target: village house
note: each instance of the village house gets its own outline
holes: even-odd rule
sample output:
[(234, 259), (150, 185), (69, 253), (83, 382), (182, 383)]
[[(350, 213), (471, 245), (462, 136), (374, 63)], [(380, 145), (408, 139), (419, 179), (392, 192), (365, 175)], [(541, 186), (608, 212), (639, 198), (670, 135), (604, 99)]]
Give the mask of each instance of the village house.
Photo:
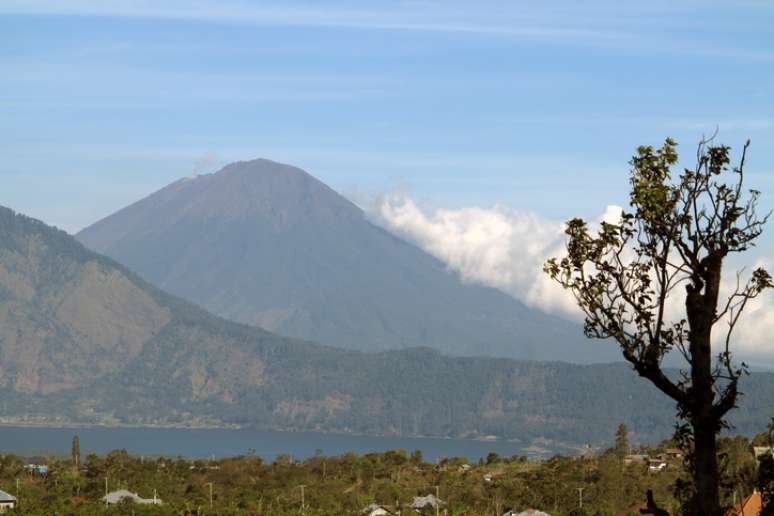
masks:
[(107, 504), (112, 505), (120, 503), (125, 500), (128, 500), (138, 504), (162, 505), (162, 500), (156, 497), (155, 493), (153, 499), (145, 499), (136, 494), (125, 489), (121, 489), (109, 493), (100, 499)]
[(674, 459), (672, 460), (682, 459), (684, 453), (678, 448), (666, 448), (663, 453), (664, 457), (667, 459)]
[(754, 490), (753, 493), (729, 510), (727, 514), (729, 516), (757, 516), (761, 513), (762, 507), (762, 498), (760, 492)]
[(651, 472), (659, 472), (663, 471), (667, 469), (667, 464), (664, 460), (658, 459), (652, 459), (647, 463), (649, 464), (648, 469)]
[(420, 496), (414, 497), (411, 506), (416, 512), (420, 512), (426, 508), (439, 508), (446, 504), (440, 499), (435, 497), (432, 493), (424, 497)]
[(38, 475), (44, 478), (48, 473), (48, 466), (43, 464), (38, 464), (30, 463), (32, 464), (27, 464), (23, 467), (29, 474), (34, 475)]
[(17, 504), (17, 498), (1, 490), (0, 491), (0, 513), (6, 512), (7, 510), (11, 510), (15, 508)]
[(753, 446), (753, 454), (758, 461), (762, 456), (767, 455), (774, 457), (774, 449), (770, 446)]
[(374, 503), (372, 503), (366, 507), (360, 512), (366, 516), (390, 516), (394, 514), (392, 508)]
[(642, 463), (646, 463), (649, 459), (648, 455), (640, 454), (632, 454), (630, 455), (626, 455), (623, 460), (624, 464)]

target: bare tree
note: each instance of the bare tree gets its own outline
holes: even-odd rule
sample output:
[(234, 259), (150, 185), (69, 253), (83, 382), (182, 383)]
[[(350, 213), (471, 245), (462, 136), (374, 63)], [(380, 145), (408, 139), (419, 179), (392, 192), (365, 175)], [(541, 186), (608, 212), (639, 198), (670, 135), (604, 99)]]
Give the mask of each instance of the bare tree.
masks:
[[(630, 196), (631, 212), (624, 212), (618, 223), (602, 222), (598, 232), (590, 232), (586, 222), (577, 218), (567, 222), (567, 257), (549, 259), (543, 270), (573, 294), (585, 315), (584, 333), (590, 338), (615, 338), (625, 358), (639, 374), (676, 402), (688, 445), (693, 492), (687, 512), (706, 515), (722, 515), (716, 438), (725, 423), (725, 416), (737, 403), (739, 382), (747, 366), (732, 363), (731, 336), (748, 302), (773, 285), (770, 273), (759, 267), (743, 281), (743, 271), (737, 272), (734, 290), (721, 300), (721, 273), (726, 256), (748, 250), (761, 234), (769, 215), (759, 217), (755, 209), (761, 192), (743, 189), (745, 160), (749, 142), (745, 144), (738, 166), (730, 166), (730, 148), (704, 140), (698, 146), (695, 169), (686, 169), (673, 181), (671, 170), (678, 162), (677, 143), (668, 138), (662, 147), (641, 146), (631, 161)], [(677, 378), (666, 375), (661, 362), (672, 351), (680, 354), (687, 365)], [(680, 285), (684, 286), (684, 317), (672, 321), (668, 304), (681, 302)], [(725, 325), (715, 344), (719, 347), (715, 360), (712, 349), (714, 326), (724, 321)]]

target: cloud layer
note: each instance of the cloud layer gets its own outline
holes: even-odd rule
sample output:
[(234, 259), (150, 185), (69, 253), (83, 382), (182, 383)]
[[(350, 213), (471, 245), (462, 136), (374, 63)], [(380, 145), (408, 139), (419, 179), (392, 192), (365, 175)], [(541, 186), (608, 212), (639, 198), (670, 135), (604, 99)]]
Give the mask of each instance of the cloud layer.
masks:
[[(503, 206), (489, 208), (469, 207), (454, 209), (423, 210), (411, 197), (400, 193), (392, 193), (378, 198), (368, 210), (375, 222), (414, 243), (446, 264), (465, 281), (478, 283), (497, 288), (533, 307), (575, 320), (582, 320), (582, 315), (571, 295), (548, 278), (541, 270), (548, 257), (564, 255), (563, 222), (548, 219), (537, 214), (517, 211)], [(774, 293), (768, 292), (760, 298), (751, 302), (734, 335), (735, 349), (738, 357), (766, 366), (774, 366)], [(609, 206), (598, 219), (616, 223), (620, 218), (621, 207)], [(682, 300), (676, 298), (669, 308), (674, 319), (682, 317)], [(729, 294), (735, 283), (735, 277), (727, 272), (724, 290)], [(716, 338), (725, 334), (725, 323), (721, 321), (716, 328)], [(767, 265), (762, 259), (754, 267)]]
[(480, 283), (497, 288), (528, 304), (549, 312), (558, 312), (568, 317), (579, 319), (581, 315), (571, 296), (541, 273), (543, 264), (548, 257), (561, 254), (564, 245), (563, 224), (533, 213), (519, 212), (499, 205), (490, 209), (474, 207), (455, 209), (440, 209), (427, 214), (410, 197), (400, 194), (389, 194), (379, 198), (371, 212), (377, 222), (394, 232), (415, 243), (424, 250), (447, 264), (449, 268), (459, 273), (464, 281)]

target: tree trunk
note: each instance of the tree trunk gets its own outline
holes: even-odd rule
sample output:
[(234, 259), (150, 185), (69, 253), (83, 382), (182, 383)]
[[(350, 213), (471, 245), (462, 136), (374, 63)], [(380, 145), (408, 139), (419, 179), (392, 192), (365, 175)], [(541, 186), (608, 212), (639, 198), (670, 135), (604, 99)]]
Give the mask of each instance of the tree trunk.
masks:
[(688, 416), (692, 426), (694, 441), (694, 461), (692, 475), (696, 492), (695, 507), (699, 516), (722, 516), (719, 492), (720, 475), (717, 457), (717, 433), (719, 429), (719, 419), (714, 412), (714, 378), (712, 374), (711, 330), (716, 311), (722, 260), (710, 260), (702, 281), (694, 282), (695, 289), (687, 291), (686, 306), (690, 329), (689, 335), (691, 363), (691, 385), (688, 406)]
[(717, 456), (717, 438), (718, 422), (713, 410), (714, 396), (709, 332), (694, 334), (691, 344), (693, 349), (692, 386), (689, 404), (690, 413), (689, 417), (693, 429), (694, 447), (693, 479), (696, 492), (696, 507), (700, 516), (722, 516), (719, 497), (719, 485), (720, 477)]
[(719, 485), (719, 471), (717, 457), (717, 447), (715, 425), (710, 421), (703, 421), (699, 418), (693, 418), (693, 424), (695, 451), (694, 449), (694, 465), (693, 478), (696, 491), (696, 507), (700, 516), (721, 516), (723, 513), (720, 506)]

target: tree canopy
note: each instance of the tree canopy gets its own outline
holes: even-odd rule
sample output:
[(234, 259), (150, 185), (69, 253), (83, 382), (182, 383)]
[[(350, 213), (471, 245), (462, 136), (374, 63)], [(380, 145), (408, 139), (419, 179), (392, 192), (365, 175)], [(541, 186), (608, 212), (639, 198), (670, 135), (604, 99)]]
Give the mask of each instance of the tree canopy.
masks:
[[(721, 515), (716, 435), (725, 424), (725, 416), (737, 403), (739, 382), (747, 367), (732, 361), (732, 334), (747, 303), (772, 286), (772, 277), (764, 268), (757, 268), (745, 279), (740, 271), (736, 276), (735, 287), (721, 299), (723, 262), (730, 254), (744, 252), (754, 245), (769, 217), (757, 214), (759, 190), (743, 190), (745, 162), (749, 141), (744, 145), (738, 165), (731, 166), (731, 147), (702, 140), (696, 154), (696, 165), (674, 177), (672, 169), (678, 164), (677, 142), (668, 138), (660, 148), (640, 146), (630, 163), (630, 211), (623, 211), (619, 221), (603, 221), (597, 231), (591, 231), (586, 221), (575, 217), (566, 224), (567, 255), (547, 261), (545, 271), (573, 294), (585, 317), (584, 331), (588, 337), (616, 339), (624, 357), (636, 371), (677, 403), (678, 415), (688, 422), (680, 428), (693, 472), (692, 512)], [(679, 353), (686, 365), (678, 379), (670, 377), (661, 366), (666, 354)], [(720, 322), (727, 324), (714, 341), (718, 352), (713, 356), (713, 328)], [(672, 316), (681, 302), (685, 305), (679, 317)]]

